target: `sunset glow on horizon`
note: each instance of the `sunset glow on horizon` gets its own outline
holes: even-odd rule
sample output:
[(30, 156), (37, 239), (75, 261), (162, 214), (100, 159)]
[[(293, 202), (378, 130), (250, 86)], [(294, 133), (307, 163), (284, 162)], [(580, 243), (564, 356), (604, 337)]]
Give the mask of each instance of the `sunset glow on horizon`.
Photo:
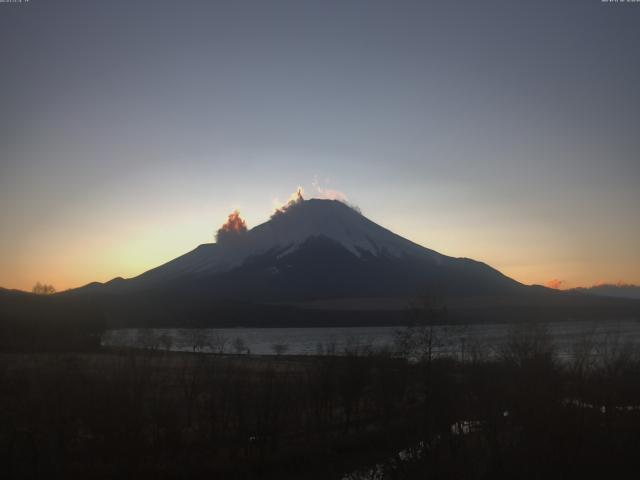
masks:
[(59, 291), (117, 277), (133, 277), (211, 241), (235, 209), (250, 228), (267, 221), (299, 184), (308, 198), (337, 199), (359, 207), (366, 217), (397, 234), (443, 254), (480, 260), (521, 282), (563, 289), (606, 283), (640, 284), (640, 172), (638, 27), (637, 19), (618, 8), (602, 8), (599, 2), (502, 3), (500, 16), (481, 2), (449, 3), (325, 2), (259, 2), (245, 10), (230, 2), (201, 2), (186, 8), (175, 2), (76, 2), (60, 1), (3, 5), (0, 14), (0, 47), (4, 85), (0, 92), (0, 287), (30, 290), (37, 281), (53, 285)]
[[(2, 287), (29, 290), (38, 281), (54, 285), (58, 291), (79, 287), (93, 281), (104, 282), (116, 277), (131, 278), (187, 252), (203, 243), (214, 243), (217, 229), (238, 230), (241, 223), (249, 229), (268, 220), (273, 213), (272, 208), (233, 208), (232, 213), (217, 215), (219, 223), (215, 225), (216, 219), (202, 211), (202, 219), (193, 214), (181, 216), (178, 212), (166, 216), (166, 223), (157, 218), (125, 224), (122, 230), (107, 232), (98, 236), (59, 237), (43, 251), (34, 246), (31, 258), (5, 259), (5, 262), (14, 260), (18, 268), (15, 272), (4, 270)], [(560, 262), (566, 268), (563, 279), (549, 278), (562, 267), (544, 259), (542, 250), (519, 244), (519, 248), (510, 251), (496, 239), (487, 238), (488, 232), (478, 233), (474, 238), (457, 236), (460, 226), (440, 231), (425, 231), (430, 224), (429, 218), (419, 219), (403, 231), (402, 222), (394, 223), (393, 213), (387, 218), (370, 215), (365, 210), (364, 214), (381, 225), (417, 243), (450, 256), (464, 256), (485, 262), (524, 284), (538, 284), (557, 289), (607, 284), (640, 284), (640, 278), (630, 275), (628, 280), (603, 280), (599, 271), (595, 276), (588, 268), (594, 262), (578, 261), (572, 264)], [(613, 269), (612, 277), (625, 271), (621, 268)], [(518, 258), (533, 259), (518, 262)], [(321, 194), (313, 198), (324, 198)], [(66, 246), (60, 243), (70, 241)]]

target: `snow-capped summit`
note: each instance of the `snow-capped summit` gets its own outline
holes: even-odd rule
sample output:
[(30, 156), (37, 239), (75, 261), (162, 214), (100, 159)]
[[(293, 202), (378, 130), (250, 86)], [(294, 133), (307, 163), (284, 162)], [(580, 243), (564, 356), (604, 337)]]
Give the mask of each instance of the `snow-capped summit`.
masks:
[(521, 286), (485, 264), (468, 259), (449, 257), (414, 243), (374, 223), (354, 209), (338, 201), (317, 199), (303, 200), (300, 196), (275, 213), (269, 221), (248, 230), (237, 212), (233, 212), (219, 232), (217, 243), (204, 244), (173, 260), (131, 279), (104, 285), (106, 291), (113, 293), (160, 290), (200, 291), (212, 296), (286, 300), (292, 295), (305, 298), (328, 298), (355, 295), (409, 295), (426, 288), (438, 288), (455, 294), (498, 293)]
[(251, 233), (260, 248), (272, 248), (276, 246), (287, 246), (295, 248), (311, 237), (324, 236), (337, 242), (357, 256), (367, 252), (374, 255), (385, 255), (396, 256), (422, 254), (430, 254), (436, 262), (442, 255), (418, 245), (374, 223), (352, 208), (337, 200), (329, 200), (311, 199), (294, 204), (283, 214), (274, 216), (272, 220), (254, 228)]
[(242, 265), (248, 259), (275, 251), (279, 257), (293, 252), (311, 238), (324, 238), (334, 241), (357, 257), (365, 255), (394, 257), (413, 256), (427, 257), (436, 263), (442, 262), (445, 257), (438, 253), (420, 246), (374, 223), (352, 208), (339, 201), (315, 199), (305, 200), (300, 199), (272, 216), (270, 220), (249, 230), (227, 235), (219, 239), (217, 243), (203, 244), (192, 251), (133, 279), (134, 283), (143, 284), (151, 284), (192, 275), (196, 276), (211, 275), (226, 272)]

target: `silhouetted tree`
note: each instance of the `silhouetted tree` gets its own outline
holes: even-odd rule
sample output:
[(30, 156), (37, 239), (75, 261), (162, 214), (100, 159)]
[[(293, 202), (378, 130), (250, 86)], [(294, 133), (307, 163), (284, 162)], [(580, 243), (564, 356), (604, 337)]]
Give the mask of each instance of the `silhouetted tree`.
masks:
[(190, 329), (189, 336), (189, 342), (191, 346), (194, 353), (197, 352), (202, 351), (208, 343), (208, 339), (206, 330), (198, 328)]
[(32, 293), (39, 295), (50, 295), (56, 293), (56, 290), (53, 285), (43, 284), (39, 282), (37, 282), (32, 289)]
[(288, 351), (289, 345), (288, 345), (284, 343), (277, 343), (272, 345), (272, 349), (275, 354), (279, 356), (282, 355)]
[(239, 354), (243, 353), (247, 350), (247, 346), (245, 340), (240, 337), (238, 337), (234, 339), (233, 343), (233, 347), (237, 354)]
[(209, 346), (214, 353), (223, 354), (229, 339), (223, 335), (219, 333), (213, 332), (210, 337)]

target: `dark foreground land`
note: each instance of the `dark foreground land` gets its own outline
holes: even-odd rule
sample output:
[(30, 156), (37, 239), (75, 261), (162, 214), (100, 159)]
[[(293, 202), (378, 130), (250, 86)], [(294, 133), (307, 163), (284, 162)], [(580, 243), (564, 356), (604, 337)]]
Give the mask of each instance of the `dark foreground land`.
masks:
[(357, 348), (335, 355), (308, 357), (191, 354), (149, 350), (28, 353), (0, 353), (0, 477), (10, 479), (37, 478), (185, 478), (350, 479), (369, 478), (412, 479), (417, 478), (468, 479), (499, 478), (612, 478), (640, 471), (640, 355), (620, 340), (594, 346), (588, 337), (577, 343), (572, 361), (559, 363), (542, 327), (514, 332), (506, 346), (491, 357), (468, 345), (463, 359), (434, 358), (431, 352), (437, 341), (428, 327), (419, 327), (399, 334), (398, 347), (417, 361), (410, 362), (394, 354)]

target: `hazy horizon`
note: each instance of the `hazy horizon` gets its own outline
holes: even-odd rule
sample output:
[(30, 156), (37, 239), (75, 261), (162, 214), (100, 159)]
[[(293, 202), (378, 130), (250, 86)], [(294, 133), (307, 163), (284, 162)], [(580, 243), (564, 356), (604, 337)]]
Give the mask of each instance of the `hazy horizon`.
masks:
[(0, 287), (28, 290), (39, 280), (62, 290), (119, 276), (132, 277), (214, 239), (215, 232), (233, 209), (239, 209), (250, 228), (265, 221), (299, 184), (308, 197), (342, 195), (375, 222), (408, 239), (446, 255), (477, 259), (526, 284), (552, 284), (565, 288), (620, 282), (640, 285), (640, 201), (639, 120), (640, 102), (639, 5), (576, 1), (515, 3), (506, 1), (438, 3), (412, 2), (234, 2), (176, 1), (32, 2), (0, 3), (0, 57), (3, 67), (0, 109)]

